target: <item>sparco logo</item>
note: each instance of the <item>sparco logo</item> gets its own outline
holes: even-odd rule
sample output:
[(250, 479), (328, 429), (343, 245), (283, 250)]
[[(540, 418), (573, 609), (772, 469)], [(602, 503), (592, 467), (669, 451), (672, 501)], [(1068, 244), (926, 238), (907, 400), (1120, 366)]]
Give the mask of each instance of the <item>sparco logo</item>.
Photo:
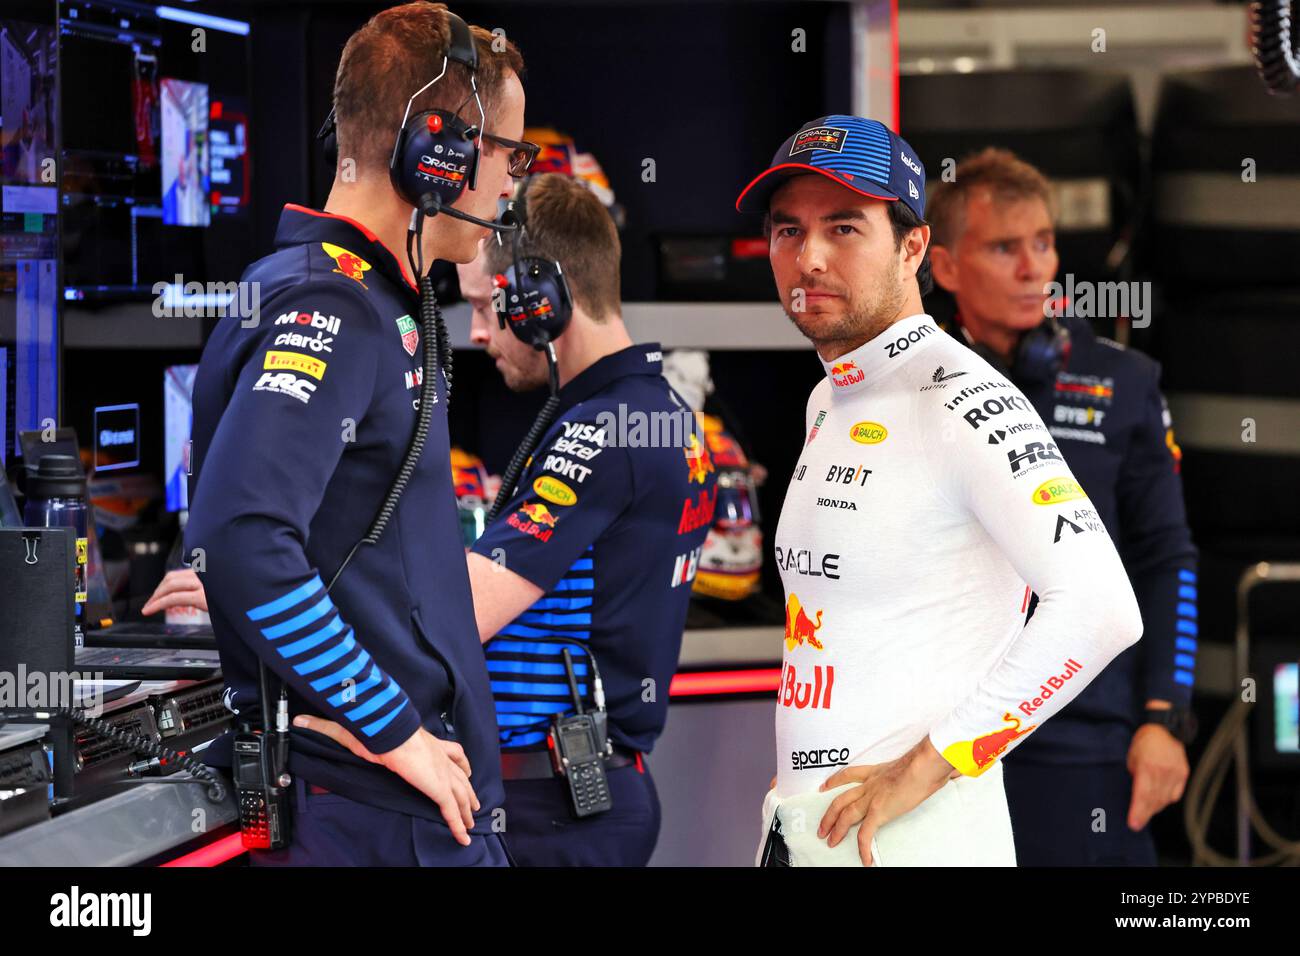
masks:
[(822, 768), (847, 765), (849, 754), (848, 747), (801, 751), (797, 750), (791, 752), (792, 769), (796, 771), (805, 769)]
[(900, 353), (908, 349), (910, 345), (935, 332), (935, 326), (927, 324), (914, 329), (905, 336), (901, 336), (893, 341), (886, 343), (887, 353), (889, 358), (895, 357)]
[(797, 550), (788, 548), (784, 549), (778, 545), (775, 550), (779, 569), (788, 571), (792, 570), (801, 575), (808, 576), (824, 576), (833, 580), (839, 580), (839, 554), (825, 554), (818, 560), (814, 560), (812, 552), (805, 549)]

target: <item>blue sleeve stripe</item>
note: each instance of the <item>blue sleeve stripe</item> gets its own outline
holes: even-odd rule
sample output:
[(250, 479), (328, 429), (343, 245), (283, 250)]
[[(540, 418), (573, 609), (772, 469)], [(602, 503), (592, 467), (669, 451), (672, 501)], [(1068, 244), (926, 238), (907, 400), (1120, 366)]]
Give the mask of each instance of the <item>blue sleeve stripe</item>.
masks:
[(499, 708), (509, 708), (508, 713), (520, 713), (538, 715), (546, 715), (564, 712), (572, 707), (572, 702), (568, 699), (561, 701), (548, 702), (540, 701), (498, 701)]
[[(571, 699), (567, 683), (553, 683), (549, 684), (515, 681), (490, 681), (492, 693), (523, 695), (527, 695), (539, 698), (557, 698), (567, 701)], [(585, 684), (579, 684), (579, 694), (585, 697), (587, 690)], [(520, 703), (516, 701), (509, 701), (511, 705)]]
[(588, 613), (558, 613), (526, 611), (520, 614), (516, 621), (527, 624), (551, 625), (556, 626), (574, 626), (585, 625), (590, 627), (592, 623), (592, 615)]
[(1181, 602), (1177, 606), (1177, 615), (1194, 620), (1197, 618), (1197, 605)]
[(298, 615), (270, 628), (263, 628), (262, 632), (267, 639), (274, 640), (302, 629), (321, 619), (333, 609), (332, 602), (327, 594), (320, 602)]
[(530, 715), (510, 712), (502, 709), (510, 706), (511, 702), (500, 702), (496, 702), (498, 725), (502, 727), (511, 726), (518, 726), (536, 723), (536, 718)]
[[(487, 670), (491, 673), (520, 673), (524, 674), (561, 676), (565, 674), (565, 666), (561, 663), (548, 663), (528, 661), (489, 659), (487, 663)], [(575, 675), (582, 676), (586, 674), (587, 664), (581, 660), (575, 660), (573, 666)]]
[(1187, 654), (1176, 654), (1174, 660), (1175, 666), (1190, 671), (1194, 671), (1195, 665), (1195, 658)]
[(1191, 638), (1183, 637), (1177, 637), (1175, 645), (1177, 650), (1195, 653), (1197, 650), (1197, 641)]
[(546, 740), (546, 734), (540, 730), (521, 734), (512, 734), (502, 733), (500, 742), (502, 750), (516, 749)]
[[(525, 641), (514, 641), (496, 637), (486, 647), (490, 660), (494, 654), (522, 654), (547, 656), (559, 658), (564, 647), (569, 647), (571, 654), (582, 656), (586, 653), (582, 648), (567, 644), (540, 643)], [(565, 636), (577, 637), (577, 632), (571, 632)]]
[(319, 670), (357, 648), (353, 634), (349, 630), (347, 637), (325, 652), (304, 662), (294, 666), (294, 670), (299, 674), (304, 676)]
[(345, 712), (344, 716), (350, 720), (357, 721), (373, 713), (389, 701), (401, 693), (400, 687), (390, 678), (386, 687), (381, 691), (372, 696), (369, 700), (350, 711)]
[(1188, 569), (1183, 569), (1179, 571), (1179, 581), (1187, 583), (1195, 583), (1197, 579), (1197, 576), (1196, 572)]
[(1190, 687), (1194, 685), (1194, 675), (1188, 671), (1179, 669), (1174, 672), (1174, 679), (1176, 683), (1182, 684)]
[(374, 736), (391, 722), (404, 708), (408, 702), (405, 698), (400, 704), (384, 716), (373, 722), (360, 728), (368, 736)]
[(593, 560), (590, 558), (579, 558), (569, 569), (570, 572), (577, 571), (589, 571), (593, 569)]
[(281, 597), (269, 603), (255, 607), (247, 612), (247, 616), (254, 621), (262, 620), (280, 613), (302, 602), (313, 595), (323, 587), (319, 575), (315, 575), (311, 580)]
[(368, 653), (363, 648), (359, 655), (348, 664), (336, 671), (312, 682), (311, 686), (314, 690), (322, 691), (330, 687), (341, 686), (343, 682), (361, 672), (371, 661)]
[(1195, 586), (1184, 585), (1179, 587), (1178, 593), (1178, 597), (1184, 600), (1193, 602), (1197, 600), (1197, 590)]
[(1195, 622), (1188, 620), (1181, 619), (1176, 622), (1176, 629), (1177, 633), (1190, 635), (1194, 637), (1198, 635), (1198, 626)]
[(346, 625), (342, 621), (341, 617), (335, 616), (328, 624), (309, 635), (299, 640), (277, 648), (280, 654), (287, 658), (296, 656), (319, 645), (345, 629)]
[(553, 610), (579, 610), (591, 607), (593, 603), (593, 597), (581, 597), (565, 598), (548, 596), (538, 599), (528, 610), (540, 611)]
[[(523, 625), (513, 623), (501, 629), (500, 634), (515, 637), (530, 638), (553, 636), (554, 632), (542, 629), (528, 627)], [(562, 636), (580, 640), (587, 640), (591, 634), (587, 631), (566, 631)], [(559, 653), (558, 648), (555, 653)]]
[(594, 578), (565, 578), (558, 582), (553, 589), (555, 591), (594, 590)]
[(383, 678), (377, 668), (371, 667), (369, 675), (365, 680), (350, 687), (344, 686), (342, 690), (328, 698), (328, 702), (331, 706), (340, 707), (344, 704), (354, 702), (367, 691), (382, 682)]

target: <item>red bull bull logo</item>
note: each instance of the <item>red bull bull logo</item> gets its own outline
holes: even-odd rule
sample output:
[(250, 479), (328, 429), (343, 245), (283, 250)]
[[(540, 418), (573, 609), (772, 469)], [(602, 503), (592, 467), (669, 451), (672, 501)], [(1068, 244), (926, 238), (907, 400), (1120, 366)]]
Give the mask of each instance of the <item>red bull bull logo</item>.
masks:
[(364, 273), (372, 268), (368, 262), (351, 252), (331, 243), (322, 243), (323, 250), (335, 261), (336, 267), (333, 271), (341, 274), (358, 282), (364, 288), (368, 288), (363, 281)]
[(549, 541), (557, 522), (556, 516), (541, 502), (525, 502), (518, 510), (507, 518), (507, 524), (520, 532), (536, 538), (543, 542)]
[(796, 594), (792, 592), (787, 599), (785, 627), (785, 644), (787, 651), (793, 651), (796, 647), (804, 644), (822, 651), (824, 646), (815, 634), (822, 626), (822, 610), (817, 610), (815, 622), (807, 615)]
[(831, 370), (831, 379), (834, 386), (839, 387), (845, 387), (862, 382), (865, 377), (865, 372), (857, 367), (855, 363), (851, 361), (834, 364)]
[(700, 442), (696, 434), (691, 434), (683, 449), (685, 459), (688, 466), (688, 482), (704, 484), (708, 475), (714, 471), (713, 463), (707, 449)]
[(978, 776), (987, 770), (1010, 746), (1017, 739), (1035, 729), (1036, 725), (1021, 728), (1021, 719), (1008, 712), (1001, 718), (1010, 725), (988, 734), (980, 736), (971, 741), (960, 741), (947, 746), (941, 755), (959, 771), (966, 776)]

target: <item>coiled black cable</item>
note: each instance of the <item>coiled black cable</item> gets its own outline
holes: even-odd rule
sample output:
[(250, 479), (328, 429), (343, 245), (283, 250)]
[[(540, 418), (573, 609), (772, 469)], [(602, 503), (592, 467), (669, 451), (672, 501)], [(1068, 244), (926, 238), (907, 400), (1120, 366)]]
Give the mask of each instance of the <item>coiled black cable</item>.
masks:
[(1271, 93), (1289, 96), (1300, 84), (1300, 61), (1297, 57), (1292, 38), (1292, 0), (1258, 0), (1250, 4), (1249, 17), (1252, 53), (1261, 78)]
[(509, 463), (503, 476), (497, 493), (485, 520), (485, 526), (490, 525), (499, 515), (503, 507), (512, 497), (521, 472), (526, 462), (552, 422), (560, 405), (559, 396), (551, 395), (547, 400), (535, 421)]
[(91, 717), (83, 711), (65, 707), (49, 708), (21, 709), (14, 711), (5, 711), (7, 715), (30, 717), (42, 715), (54, 715), (70, 719), (73, 723), (86, 728), (103, 737), (127, 748), (138, 755), (159, 759), (166, 763), (179, 764), (193, 776), (207, 784), (207, 796), (214, 803), (225, 802), (226, 788), (218, 776), (204, 763), (192, 755), (182, 755), (146, 737), (125, 731), (102, 719)]

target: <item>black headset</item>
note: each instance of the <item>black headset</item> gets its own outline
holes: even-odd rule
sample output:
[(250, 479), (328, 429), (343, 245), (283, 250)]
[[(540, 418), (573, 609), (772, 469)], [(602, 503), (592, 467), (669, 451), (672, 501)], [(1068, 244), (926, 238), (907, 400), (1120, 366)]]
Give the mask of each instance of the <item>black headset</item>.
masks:
[(963, 334), (972, 350), (1017, 383), (1027, 383), (1038, 384), (1053, 381), (1067, 363), (1071, 347), (1070, 332), (1053, 314), (1037, 327), (1022, 334), (1013, 355), (1010, 369), (1002, 357), (985, 345), (975, 341), (963, 328)]
[(573, 315), (573, 298), (559, 262), (540, 256), (521, 254), (522, 237), (526, 232), (526, 196), (531, 177), (523, 183), (502, 220), (516, 225), (512, 235), (512, 265), (492, 278), (494, 287), (501, 291), (503, 308), (496, 310), (501, 329), (508, 327), (519, 340), (542, 351), (565, 331)]

